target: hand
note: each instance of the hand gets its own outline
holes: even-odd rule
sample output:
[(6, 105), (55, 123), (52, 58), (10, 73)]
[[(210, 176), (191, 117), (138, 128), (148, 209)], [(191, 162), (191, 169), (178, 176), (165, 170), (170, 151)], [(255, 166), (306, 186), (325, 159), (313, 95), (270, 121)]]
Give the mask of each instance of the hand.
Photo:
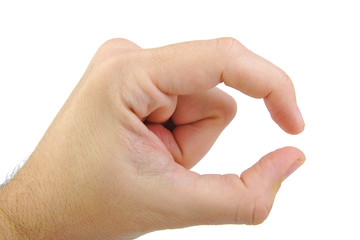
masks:
[(154, 230), (183, 227), (202, 224), (259, 224), (268, 216), (276, 193), (282, 181), (305, 161), (305, 157), (300, 150), (290, 147), (283, 148), (270, 153), (239, 176), (235, 174), (221, 175), (200, 175), (189, 170), (206, 154), (220, 133), (234, 117), (236, 110), (235, 101), (215, 86), (222, 82), (254, 98), (263, 98), (272, 118), (282, 129), (291, 134), (300, 133), (305, 126), (297, 106), (292, 83), (284, 72), (267, 61), (251, 52), (234, 39), (223, 38), (214, 40), (187, 42), (154, 49), (142, 49), (133, 43), (123, 39), (114, 39), (107, 42), (96, 53), (84, 75), (25, 165), (10, 183), (2, 189), (0, 194), (1, 212), (5, 236), (24, 239), (114, 239), (133, 238)]

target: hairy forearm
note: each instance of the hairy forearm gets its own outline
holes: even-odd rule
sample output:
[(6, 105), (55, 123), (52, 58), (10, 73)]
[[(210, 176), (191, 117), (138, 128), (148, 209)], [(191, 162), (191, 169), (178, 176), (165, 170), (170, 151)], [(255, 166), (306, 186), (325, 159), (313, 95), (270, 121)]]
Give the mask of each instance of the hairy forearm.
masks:
[(14, 231), (11, 229), (10, 224), (8, 220), (3, 214), (1, 210), (0, 211), (0, 235), (2, 238), (6, 240), (11, 239), (16, 239), (16, 237)]
[(1, 239), (24, 239), (19, 232), (20, 228), (16, 223), (16, 215), (14, 211), (9, 209), (9, 207), (14, 205), (17, 201), (16, 198), (13, 198), (10, 193), (14, 190), (9, 184), (10, 180), (14, 178), (14, 177), (20, 169), (26, 160), (24, 160), (16, 166), (10, 174), (8, 174), (5, 180), (0, 187), (0, 233)]
[(46, 220), (49, 215), (49, 204), (46, 203), (47, 195), (43, 190), (41, 185), (39, 184), (39, 171), (36, 171), (32, 166), (28, 166), (23, 169), (21, 169), (8, 183), (0, 189), (0, 239), (21, 239), (23, 240), (42, 239), (51, 232), (49, 226), (49, 221)]
[(7, 208), (8, 202), (10, 199), (7, 198), (3, 186), (0, 190), (0, 233), (1, 239), (10, 240), (24, 239), (20, 236), (22, 235), (18, 233), (19, 228), (15, 223), (13, 219), (12, 215)]
[(17, 201), (8, 195), (7, 197), (7, 193), (12, 189), (8, 189), (12, 187), (7, 186), (11, 179), (13, 179), (15, 175), (16, 175), (23, 165), (26, 162), (27, 158), (17, 164), (17, 166), (7, 175), (5, 180), (0, 186), (0, 236), (4, 239), (20, 239), (21, 235), (20, 235), (19, 231), (22, 227), (17, 227), (16, 221), (14, 218), (15, 214), (12, 214), (12, 212), (8, 210), (8, 206), (15, 203)]
[[(54, 157), (49, 155), (39, 154), (36, 150), (23, 167), (4, 187), (0, 189), (0, 239), (19, 240), (51, 240), (78, 239), (112, 239), (111, 232), (108, 235), (96, 236), (97, 230), (94, 220), (101, 217), (102, 212), (107, 210), (94, 211), (89, 203), (89, 199), (95, 198), (102, 202), (99, 196), (88, 195), (86, 190), (84, 194), (79, 194), (80, 190), (89, 189), (90, 187), (86, 179), (81, 178), (77, 181), (70, 181), (66, 174), (60, 174), (55, 171), (65, 167), (71, 172), (70, 167), (64, 165), (45, 165), (45, 162), (55, 162)], [(84, 176), (79, 171), (76, 176)], [(117, 226), (125, 228), (125, 224), (123, 222), (121, 226)], [(128, 237), (129, 236), (127, 232), (122, 235)], [(110, 219), (103, 219), (104, 222), (112, 220)], [(77, 161), (70, 161), (74, 163)]]

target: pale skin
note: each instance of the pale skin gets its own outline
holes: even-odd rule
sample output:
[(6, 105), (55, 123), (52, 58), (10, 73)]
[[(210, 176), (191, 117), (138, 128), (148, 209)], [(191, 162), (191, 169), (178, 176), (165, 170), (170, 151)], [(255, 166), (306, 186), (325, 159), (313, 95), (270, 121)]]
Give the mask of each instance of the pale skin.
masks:
[(219, 175), (214, 174), (200, 175), (189, 170), (203, 158), (221, 132), (236, 115), (236, 103), (231, 97), (216, 87), (221, 82), (250, 96), (263, 99), (274, 121), (288, 134), (298, 134), (304, 130), (304, 122), (296, 103), (295, 92), (291, 80), (282, 70), (250, 51), (232, 37), (213, 40), (186, 42), (153, 49), (144, 49), (125, 39), (110, 39), (99, 48), (82, 78), (26, 163), (16, 176), (0, 192), (0, 233), (7, 239), (106, 239), (132, 239), (155, 230), (206, 224), (259, 224), (266, 219), (270, 211), (276, 194), (282, 182), (306, 160), (304, 154), (295, 147), (285, 147), (270, 153), (240, 175), (235, 174)]

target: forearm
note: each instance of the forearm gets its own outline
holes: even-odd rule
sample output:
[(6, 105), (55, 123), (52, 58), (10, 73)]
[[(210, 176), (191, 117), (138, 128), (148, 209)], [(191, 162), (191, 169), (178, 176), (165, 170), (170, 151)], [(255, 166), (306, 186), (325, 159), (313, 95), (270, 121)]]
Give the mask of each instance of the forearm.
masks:
[(16, 232), (11, 225), (11, 224), (8, 219), (7, 219), (1, 209), (0, 212), (0, 235), (3, 239), (8, 240), (17, 239), (21, 239), (18, 237), (20, 237)]
[(15, 178), (14, 177), (21, 168), (25, 162), (26, 162), (27, 158), (19, 162), (19, 163), (6, 178), (4, 182), (1, 184), (0, 189), (0, 236), (4, 239), (20, 239), (21, 235), (19, 232), (20, 230), (16, 223), (17, 222), (14, 218), (16, 214), (12, 214), (12, 212), (7, 209), (9, 205), (13, 204), (17, 201), (9, 196), (6, 196), (7, 192), (11, 191), (11, 187), (7, 186), (11, 179)]
[[(77, 239), (113, 239), (111, 230), (107, 232), (108, 236), (105, 234), (97, 235), (98, 229), (94, 222), (94, 219), (101, 219), (102, 222), (111, 222), (112, 218), (102, 218), (101, 213), (107, 209), (102, 209), (101, 212), (94, 211), (89, 201), (95, 199), (100, 203), (104, 202), (100, 195), (93, 196), (85, 190), (92, 188), (82, 173), (78, 170), (77, 174), (80, 178), (75, 181), (71, 180), (64, 174), (59, 174), (55, 171), (65, 172), (60, 170), (66, 164), (57, 165), (53, 162), (61, 161), (49, 155), (41, 155), (36, 150), (21, 170), (17, 173), (15, 177), (0, 190), (0, 239), (8, 240), (54, 240)], [(136, 231), (127, 230), (125, 221), (121, 221), (121, 225), (117, 224), (117, 228), (125, 228), (124, 232), (121, 236), (127, 239), (132, 239), (137, 237), (141, 234), (132, 234)], [(54, 164), (48, 165), (44, 164), (51, 161)], [(67, 166), (68, 171), (71, 171), (71, 167)], [(70, 162), (75, 164), (75, 160)], [(79, 193), (84, 190), (84, 194)], [(73, 158), (67, 155), (67, 158)], [(102, 230), (106, 230), (105, 226)]]
[(13, 240), (24, 239), (24, 235), (23, 237), (19, 232), (19, 231), (21, 227), (17, 226), (17, 225), (14, 218), (14, 214), (9, 211), (7, 206), (9, 205), (9, 200), (14, 202), (15, 198), (11, 200), (7, 198), (4, 188), (6, 187), (4, 187), (0, 189), (0, 235), (2, 239), (9, 240)]
[(43, 239), (51, 233), (51, 223), (49, 220), (50, 212), (49, 203), (47, 203), (47, 193), (45, 193), (39, 179), (39, 171), (37, 171), (31, 166), (26, 166), (25, 169), (21, 169), (19, 173), (4, 186), (0, 190), (0, 239), (17, 239), (27, 240), (38, 239)]

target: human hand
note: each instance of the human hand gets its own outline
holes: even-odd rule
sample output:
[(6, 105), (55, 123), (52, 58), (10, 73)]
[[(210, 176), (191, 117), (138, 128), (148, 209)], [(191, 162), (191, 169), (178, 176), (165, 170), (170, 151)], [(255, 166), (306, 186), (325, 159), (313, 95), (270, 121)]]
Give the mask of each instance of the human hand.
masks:
[(216, 87), (220, 81), (254, 98), (263, 98), (272, 118), (282, 129), (291, 134), (300, 133), (305, 126), (297, 106), (293, 85), (285, 73), (267, 61), (251, 52), (234, 39), (223, 38), (214, 40), (187, 42), (154, 49), (142, 49), (133, 43), (123, 39), (114, 39), (107, 42), (96, 53), (84, 75), (27, 162), (13, 180), (0, 191), (0, 216), (3, 220), (5, 236), (24, 239), (118, 239), (133, 238), (158, 229), (177, 228), (203, 224), (258, 224), (265, 220), (269, 213), (275, 196), (283, 180), (305, 161), (305, 157), (301, 151), (292, 147), (279, 149), (267, 155), (239, 176), (235, 174), (219, 175), (200, 175), (189, 170), (205, 155), (221, 132), (236, 114), (236, 104), (231, 97)]

